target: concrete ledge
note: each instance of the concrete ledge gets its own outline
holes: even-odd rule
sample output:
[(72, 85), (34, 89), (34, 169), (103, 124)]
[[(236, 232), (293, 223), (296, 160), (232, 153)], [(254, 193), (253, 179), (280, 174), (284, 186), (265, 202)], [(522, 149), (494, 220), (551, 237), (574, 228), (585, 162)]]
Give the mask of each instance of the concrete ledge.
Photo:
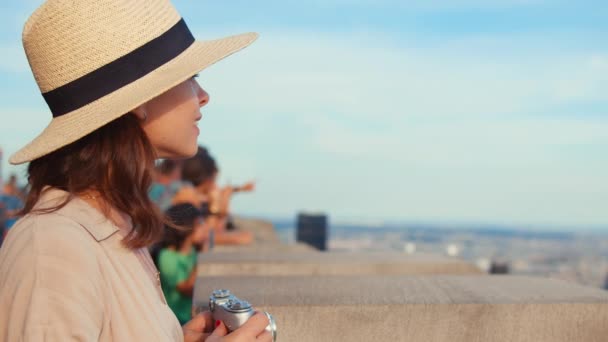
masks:
[(236, 245), (216, 245), (211, 253), (249, 253), (253, 254), (264, 253), (277, 253), (306, 252), (317, 252), (314, 248), (304, 243), (284, 244), (260, 243), (253, 243), (255, 244), (242, 246)]
[(461, 260), (427, 255), (410, 255), (386, 252), (380, 253), (312, 252), (308, 251), (287, 253), (281, 252), (241, 252), (237, 251), (232, 253), (214, 252), (199, 255), (199, 272), (205, 276), (252, 275), (264, 276), (271, 275), (360, 275), (364, 274), (375, 275), (422, 274), (482, 274), (478, 268)]
[(265, 220), (252, 218), (246, 218), (235, 216), (231, 218), (237, 230), (251, 231), (254, 236), (254, 243), (257, 244), (263, 243), (264, 244), (280, 244), (280, 241), (277, 235), (273, 225), (271, 222)]
[(608, 336), (608, 292), (549, 279), (511, 276), (386, 276), (382, 277), (356, 276), (327, 276), (297, 277), (199, 277), (195, 291), (195, 305), (206, 307), (209, 293), (214, 289), (228, 288), (238, 296), (249, 301), (259, 309), (271, 312), (278, 322), (278, 341), (431, 341), (469, 342), (473, 341), (526, 342), (606, 341)]

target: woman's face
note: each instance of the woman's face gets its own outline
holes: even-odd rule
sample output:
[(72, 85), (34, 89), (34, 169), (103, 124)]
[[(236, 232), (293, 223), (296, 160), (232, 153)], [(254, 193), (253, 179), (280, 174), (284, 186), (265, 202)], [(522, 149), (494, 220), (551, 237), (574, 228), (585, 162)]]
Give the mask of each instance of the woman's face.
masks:
[(142, 118), (147, 115), (146, 120), (141, 125), (155, 149), (159, 158), (179, 159), (193, 156), (197, 151), (198, 145), (197, 140), (199, 133), (198, 122), (202, 117), (200, 109), (209, 102), (209, 96), (200, 86), (196, 80), (192, 77), (157, 97), (149, 101), (135, 110), (136, 115)]

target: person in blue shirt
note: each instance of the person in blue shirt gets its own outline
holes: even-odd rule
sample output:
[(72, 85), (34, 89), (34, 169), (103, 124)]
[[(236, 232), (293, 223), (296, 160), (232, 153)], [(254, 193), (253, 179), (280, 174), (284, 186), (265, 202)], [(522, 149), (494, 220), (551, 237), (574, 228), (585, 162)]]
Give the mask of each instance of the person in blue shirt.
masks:
[(182, 188), (183, 184), (181, 180), (181, 161), (176, 160), (164, 159), (155, 169), (155, 173), (154, 180), (149, 191), (149, 196), (152, 201), (157, 204), (162, 211), (166, 211), (172, 204), (173, 199), (176, 193)]

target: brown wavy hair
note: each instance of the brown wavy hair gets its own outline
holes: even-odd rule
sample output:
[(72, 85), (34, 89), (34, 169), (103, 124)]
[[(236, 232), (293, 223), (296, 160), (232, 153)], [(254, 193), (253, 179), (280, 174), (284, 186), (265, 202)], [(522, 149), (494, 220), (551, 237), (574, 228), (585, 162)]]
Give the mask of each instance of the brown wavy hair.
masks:
[[(130, 248), (139, 248), (151, 245), (161, 239), (167, 220), (148, 196), (148, 190), (151, 184), (156, 155), (154, 149), (142, 128), (138, 118), (132, 114), (126, 114), (73, 143), (31, 162), (28, 168), (28, 178), (30, 189), (24, 208), (20, 214), (24, 215), (32, 212), (49, 213), (61, 209), (74, 197), (92, 190), (98, 192), (105, 203), (104, 215), (108, 216), (110, 206), (130, 216), (134, 228), (123, 241), (124, 245)], [(70, 196), (62, 203), (54, 207), (41, 210), (33, 208), (40, 198), (42, 191), (48, 185), (68, 192)]]

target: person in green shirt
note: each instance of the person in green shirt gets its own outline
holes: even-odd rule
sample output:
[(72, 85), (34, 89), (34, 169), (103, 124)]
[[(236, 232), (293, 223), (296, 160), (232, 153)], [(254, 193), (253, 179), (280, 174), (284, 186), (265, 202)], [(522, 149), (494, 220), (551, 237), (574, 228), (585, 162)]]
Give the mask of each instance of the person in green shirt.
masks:
[(179, 230), (170, 227), (166, 227), (164, 240), (157, 259), (162, 289), (168, 304), (182, 325), (191, 320), (192, 308), (192, 298), (196, 275), (197, 253), (206, 236), (205, 220), (205, 214), (189, 203), (183, 203), (169, 208), (166, 213), (168, 218), (176, 225), (187, 229)]

